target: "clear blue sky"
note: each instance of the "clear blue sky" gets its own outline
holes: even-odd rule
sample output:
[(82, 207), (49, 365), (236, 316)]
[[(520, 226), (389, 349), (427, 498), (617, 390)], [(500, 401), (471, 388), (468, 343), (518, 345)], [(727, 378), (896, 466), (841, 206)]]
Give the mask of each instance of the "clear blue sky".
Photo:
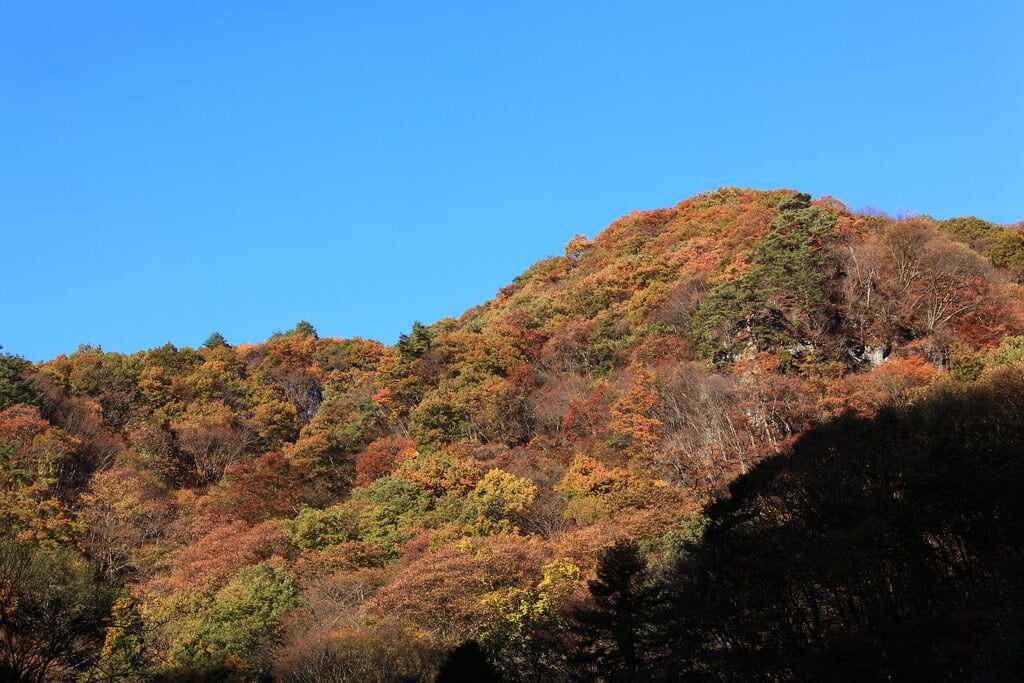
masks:
[(417, 319), (428, 323), (486, 300), (534, 261), (558, 252), (576, 232), (592, 235), (629, 210), (656, 208), (720, 186), (787, 188), (836, 196), (852, 206), (1016, 222), (1024, 218), (1024, 3), (1018, 2), (507, 2), (9, 2), (0, 6), (0, 333), (3, 350), (38, 361), (87, 343), (126, 353), (163, 344), (198, 346), (215, 329), (234, 343), (257, 342), (306, 318), (325, 336), (365, 336), (391, 343)]

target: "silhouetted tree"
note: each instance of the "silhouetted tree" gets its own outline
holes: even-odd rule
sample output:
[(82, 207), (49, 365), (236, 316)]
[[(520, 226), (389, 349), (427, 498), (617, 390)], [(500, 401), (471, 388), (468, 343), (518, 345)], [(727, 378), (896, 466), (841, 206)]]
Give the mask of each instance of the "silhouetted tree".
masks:
[[(673, 666), (692, 675), (720, 680), (1012, 680), (1021, 669), (1023, 590), (1015, 577), (1024, 572), (1024, 508), (1019, 495), (1024, 479), (1024, 370), (1006, 370), (975, 386), (946, 388), (908, 408), (886, 410), (873, 419), (847, 417), (806, 434), (791, 452), (764, 461), (730, 487), (731, 496), (712, 505), (702, 544), (678, 562), (663, 586), (673, 610), (671, 622), (656, 627), (658, 637), (671, 645)], [(626, 662), (629, 651), (619, 651), (615, 659)]]
[(499, 674), (487, 659), (480, 645), (474, 640), (470, 640), (461, 644), (449, 652), (440, 668), (435, 683), (466, 683), (475, 682), (484, 683), (501, 681)]
[(577, 658), (582, 678), (612, 681), (634, 681), (647, 679), (650, 622), (653, 600), (646, 563), (635, 541), (631, 539), (621, 539), (603, 550), (598, 557), (597, 578), (588, 584), (594, 607), (580, 608), (574, 615), (574, 622), (585, 643), (584, 649)]

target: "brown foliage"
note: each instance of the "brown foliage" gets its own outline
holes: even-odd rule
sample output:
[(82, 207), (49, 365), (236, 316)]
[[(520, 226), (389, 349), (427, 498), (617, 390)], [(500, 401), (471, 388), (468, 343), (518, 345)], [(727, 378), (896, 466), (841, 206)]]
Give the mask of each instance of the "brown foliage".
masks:
[(391, 473), (397, 465), (415, 454), (415, 444), (411, 439), (395, 436), (378, 439), (369, 444), (365, 450), (355, 456), (356, 486), (365, 486), (377, 479)]
[(915, 355), (889, 359), (869, 372), (852, 374), (828, 386), (825, 396), (821, 399), (820, 409), (824, 417), (837, 417), (847, 412), (853, 412), (865, 417), (872, 417), (881, 406), (906, 403), (940, 376), (939, 371), (922, 357)]
[(384, 683), (397, 680), (432, 680), (444, 655), (429, 638), (413, 633), (396, 625), (389, 624), (348, 630), (311, 632), (291, 642), (281, 650), (274, 664), (273, 671), (275, 679), (287, 683), (320, 683), (324, 681), (357, 681), (369, 683)]
[(295, 466), (280, 453), (272, 452), (256, 458), (238, 462), (228, 466), (221, 481), (211, 489), (203, 503), (205, 507), (223, 518), (237, 518), (253, 524), (274, 518), (290, 516), (301, 504), (317, 500), (316, 486), (307, 473)]
[(198, 588), (208, 582), (220, 583), (242, 568), (283, 553), (287, 545), (287, 537), (280, 521), (269, 521), (253, 526), (238, 520), (225, 523), (211, 530), (196, 542), (184, 548), (175, 561), (165, 584), (172, 590), (186, 590)]
[(124, 464), (94, 475), (87, 492), (82, 495), (79, 518), (86, 527), (85, 544), (93, 560), (107, 574), (119, 574), (130, 567), (132, 553), (160, 536), (172, 518), (174, 512), (169, 500), (167, 487), (157, 474), (130, 464)]
[(467, 539), (444, 546), (410, 563), (396, 574), (395, 578), (364, 606), (364, 615), (375, 620), (391, 621), (432, 633), (443, 645), (454, 645), (474, 635), (478, 627), (480, 616), (480, 598), (490, 592), (508, 587), (529, 585), (540, 577), (540, 568), (551, 558), (549, 546), (543, 542), (518, 536), (501, 535), (478, 539)]
[(190, 465), (207, 480), (218, 480), (227, 466), (253, 453), (258, 445), (258, 435), (253, 427), (223, 404), (211, 404), (190, 405), (189, 412), (181, 418), (172, 422), (171, 427), (176, 432), (179, 449), (188, 457)]

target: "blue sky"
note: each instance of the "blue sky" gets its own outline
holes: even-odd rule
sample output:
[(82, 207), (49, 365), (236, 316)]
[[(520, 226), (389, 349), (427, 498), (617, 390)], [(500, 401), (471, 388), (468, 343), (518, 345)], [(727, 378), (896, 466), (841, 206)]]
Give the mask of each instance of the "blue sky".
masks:
[(1024, 220), (1024, 3), (1015, 2), (545, 2), (194, 2), (31, 2), (0, 5), (0, 233), (2, 237), (0, 339), (5, 351), (39, 361), (88, 343), (123, 353), (161, 345), (197, 346), (215, 329), (233, 343), (257, 342), (306, 318), (325, 336), (365, 336), (391, 343), (416, 320), (431, 322), (486, 300), (534, 261), (558, 252), (575, 233), (594, 234), (623, 213), (669, 205), (717, 186), (788, 188), (836, 196), (852, 206), (1013, 222)]

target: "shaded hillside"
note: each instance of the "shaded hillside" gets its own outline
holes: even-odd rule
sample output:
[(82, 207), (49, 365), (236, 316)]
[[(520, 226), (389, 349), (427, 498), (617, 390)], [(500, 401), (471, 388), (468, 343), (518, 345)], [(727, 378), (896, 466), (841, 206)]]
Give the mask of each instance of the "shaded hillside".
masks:
[[(951, 375), (966, 383), (1019, 358), (1021, 230), (964, 218), (945, 221), (852, 213), (836, 201), (783, 190), (767, 192), (726, 188), (659, 210), (625, 215), (591, 240), (577, 235), (561, 255), (540, 261), (491, 299), (458, 318), (413, 326), (393, 348), (371, 340), (322, 338), (305, 322), (260, 344), (232, 345), (216, 332), (198, 349), (167, 346), (124, 356), (89, 347), (34, 366), (14, 357), (0, 356), (0, 511), (6, 542), (38, 549), (96, 574), (108, 598), (118, 588), (110, 629), (83, 631), (77, 664), (63, 654), (33, 665), (51, 673), (63, 667), (127, 676), (225, 676), (245, 680), (274, 671), (281, 680), (321, 680), (332, 675), (431, 678), (451, 649), (471, 640), (508, 676), (566, 677), (571, 609), (585, 603), (601, 549), (627, 538), (642, 557), (665, 562), (703, 527), (703, 506), (726, 492), (729, 482), (770, 456), (786, 451), (809, 429), (844, 415), (874, 420), (878, 411), (912, 402)], [(3, 641), (47, 651), (45, 637), (14, 621)]]
[[(593, 587), (621, 586), (635, 599), (603, 602), (604, 609), (585, 614), (584, 624), (606, 623), (583, 648), (581, 680), (794, 680), (817, 681), (906, 680), (1015, 680), (1021, 671), (1024, 595), (1018, 577), (1024, 569), (1024, 511), (1019, 494), (1024, 479), (1024, 370), (1019, 363), (994, 369), (977, 382), (944, 382), (912, 406), (888, 408), (873, 418), (847, 416), (807, 432), (788, 452), (763, 462), (731, 485), (731, 496), (709, 507), (703, 537), (660, 574), (628, 561), (630, 545), (601, 557), (602, 580)], [(631, 648), (611, 625), (627, 620), (633, 623)]]

